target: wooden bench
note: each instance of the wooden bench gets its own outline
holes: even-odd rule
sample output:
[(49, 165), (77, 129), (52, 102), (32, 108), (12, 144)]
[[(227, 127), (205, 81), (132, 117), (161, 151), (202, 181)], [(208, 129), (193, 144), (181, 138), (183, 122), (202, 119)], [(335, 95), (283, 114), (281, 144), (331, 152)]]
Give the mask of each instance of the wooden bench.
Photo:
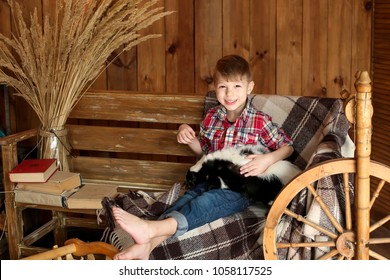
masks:
[[(76, 156), (69, 160), (71, 171), (80, 172), (86, 182), (126, 185), (134, 189), (162, 191), (172, 187), (177, 182), (183, 182), (188, 169), (196, 160), (188, 146), (177, 143), (176, 136), (178, 126), (182, 123), (192, 124), (197, 132), (203, 116), (204, 108), (215, 104), (215, 98), (209, 97), (161, 93), (119, 92), (105, 92), (87, 92), (70, 115), (67, 126), (69, 142)], [(303, 169), (312, 163), (317, 163), (330, 157), (350, 156), (353, 151), (348, 134), (349, 123), (343, 112), (343, 102), (339, 99), (299, 96), (264, 95), (252, 95), (253, 106), (270, 115), (294, 140), (293, 162)], [(8, 173), (18, 162), (18, 147), (29, 141), (30, 150), (39, 137), (37, 128), (1, 138), (4, 179), (6, 194), (7, 233), (10, 257), (14, 259), (35, 254), (45, 250), (36, 246), (38, 240), (50, 232), (54, 232), (54, 243), (60, 247), (68, 237), (68, 228), (106, 228), (104, 224), (97, 224), (96, 211), (83, 209), (69, 209), (39, 205), (28, 205), (14, 202), (13, 186), (8, 179)], [(237, 254), (253, 258), (261, 258), (258, 232), (246, 230), (265, 218), (264, 213), (257, 213), (257, 207), (254, 211), (244, 211), (236, 215), (236, 219), (221, 219), (188, 232), (179, 238), (170, 238), (168, 243), (154, 250), (152, 259), (167, 259), (171, 257), (169, 247), (186, 250), (188, 242), (196, 247), (199, 257), (204, 259), (231, 258)], [(49, 221), (33, 231), (24, 231), (23, 211), (32, 208), (42, 209), (54, 214)], [(229, 238), (236, 235), (237, 223), (249, 224), (240, 235), (245, 237), (247, 244), (238, 246)], [(202, 242), (207, 228), (207, 239), (212, 237), (216, 243)], [(227, 234), (219, 235), (213, 230), (221, 229), (221, 222)], [(238, 252), (230, 248), (244, 248)], [(217, 246), (220, 242), (229, 246)], [(202, 236), (201, 240), (195, 238)], [(47, 244), (50, 248), (53, 244)]]
[[(112, 183), (129, 186), (135, 189), (166, 190), (176, 182), (184, 181), (187, 168), (195, 162), (194, 154), (187, 146), (177, 143), (176, 136), (178, 125), (185, 123), (192, 125), (196, 129), (202, 119), (205, 98), (201, 96), (194, 96), (178, 94), (126, 92), (106, 92), (87, 92), (82, 98), (71, 114), (67, 124), (69, 142), (76, 156), (70, 158), (70, 170), (81, 173), (84, 182), (107, 183)], [(94, 228), (99, 226), (96, 221), (95, 210), (78, 209), (74, 210), (56, 207), (15, 203), (13, 191), (14, 184), (9, 181), (8, 172), (18, 164), (18, 147), (29, 141), (36, 141), (38, 133), (37, 128), (27, 131), (18, 133), (1, 138), (4, 184), (6, 195), (7, 235), (10, 258), (16, 259), (38, 253), (45, 250), (32, 245), (37, 241), (50, 232), (54, 231), (55, 243), (61, 246), (66, 239), (66, 229), (70, 227)], [(27, 235), (24, 232), (23, 210), (31, 208), (53, 211), (52, 219)], [(69, 215), (72, 213), (80, 213), (84, 215)]]

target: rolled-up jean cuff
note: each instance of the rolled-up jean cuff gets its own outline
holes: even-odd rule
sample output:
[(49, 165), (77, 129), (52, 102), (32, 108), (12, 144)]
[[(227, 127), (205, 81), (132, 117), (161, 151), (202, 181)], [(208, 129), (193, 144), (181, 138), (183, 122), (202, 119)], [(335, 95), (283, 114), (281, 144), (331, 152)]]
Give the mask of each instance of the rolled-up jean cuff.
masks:
[(182, 235), (188, 231), (188, 223), (186, 218), (184, 215), (177, 211), (173, 211), (166, 214), (163, 214), (159, 219), (172, 218), (176, 220), (177, 222), (177, 229), (173, 237), (177, 237)]

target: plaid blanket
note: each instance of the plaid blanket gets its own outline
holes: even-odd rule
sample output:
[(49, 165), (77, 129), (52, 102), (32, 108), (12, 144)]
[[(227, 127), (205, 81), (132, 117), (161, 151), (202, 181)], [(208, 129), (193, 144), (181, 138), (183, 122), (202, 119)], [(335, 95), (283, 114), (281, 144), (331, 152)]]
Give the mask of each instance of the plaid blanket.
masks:
[[(253, 205), (244, 211), (215, 221), (195, 229), (177, 238), (170, 238), (153, 250), (150, 259), (171, 259), (175, 260), (184, 259), (257, 259), (262, 258), (262, 251), (258, 242), (260, 231), (265, 220), (264, 219), (267, 209), (260, 205)], [(114, 227), (105, 229), (102, 241), (109, 242), (121, 250), (130, 246), (134, 243), (130, 235), (114, 225), (110, 208), (113, 203), (125, 210), (144, 219), (156, 219), (171, 205), (175, 202), (182, 190), (182, 184), (176, 183), (167, 193), (158, 193), (138, 191), (137, 192), (129, 191), (129, 193), (121, 195), (117, 199), (108, 198), (104, 198), (103, 203), (107, 223)]]
[[(295, 151), (290, 160), (302, 169), (331, 158), (353, 157), (354, 146), (347, 133), (349, 124), (343, 112), (343, 103), (340, 99), (309, 97), (269, 95), (253, 95), (249, 98), (256, 108), (272, 116), (274, 121), (286, 131), (293, 139)], [(261, 235), (268, 208), (260, 205), (253, 205), (246, 210), (231, 216), (222, 218), (190, 231), (179, 237), (169, 238), (152, 252), (150, 259), (263, 259)], [(175, 201), (179, 194), (181, 185), (177, 184), (165, 195), (156, 197), (156, 194), (137, 192), (137, 197), (132, 194), (121, 198), (121, 207), (144, 218), (154, 218), (158, 216)], [(332, 178), (320, 181), (317, 186), (317, 190), (336, 217), (343, 223), (343, 193), (340, 178)], [(292, 201), (290, 210), (305, 216), (329, 229), (334, 229), (316, 203), (312, 201), (307, 193), (303, 192)], [(322, 239), (321, 234), (308, 227), (303, 226), (286, 218), (280, 224), (280, 239), (284, 241), (301, 241), (307, 238), (311, 240)], [(108, 230), (104, 238), (120, 249), (125, 248), (133, 243), (130, 237), (118, 228), (112, 231)], [(316, 254), (322, 254), (317, 250), (286, 250), (279, 252), (279, 257), (285, 259), (310, 259)], [(205, 97), (205, 112), (211, 107), (217, 105), (216, 95), (212, 92)]]

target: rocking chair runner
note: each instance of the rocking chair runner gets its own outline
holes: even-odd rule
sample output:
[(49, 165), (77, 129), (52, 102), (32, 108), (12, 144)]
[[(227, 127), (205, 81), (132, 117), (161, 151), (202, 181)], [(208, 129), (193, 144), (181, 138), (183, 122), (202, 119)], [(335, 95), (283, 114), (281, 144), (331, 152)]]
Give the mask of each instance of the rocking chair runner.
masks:
[(27, 257), (20, 260), (72, 260), (77, 259), (96, 260), (98, 255), (107, 260), (112, 260), (114, 256), (118, 251), (118, 249), (107, 243), (98, 241), (92, 242), (84, 242), (76, 238), (74, 238), (66, 241), (64, 246), (54, 248), (50, 250)]

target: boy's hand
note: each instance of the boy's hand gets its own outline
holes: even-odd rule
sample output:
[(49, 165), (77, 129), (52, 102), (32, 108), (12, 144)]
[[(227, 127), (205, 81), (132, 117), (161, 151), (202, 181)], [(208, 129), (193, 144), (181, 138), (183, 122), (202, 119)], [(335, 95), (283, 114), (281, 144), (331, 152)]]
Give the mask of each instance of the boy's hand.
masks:
[(271, 155), (272, 154), (251, 154), (253, 155), (248, 155), (246, 158), (251, 160), (240, 168), (240, 173), (244, 175), (245, 177), (252, 176), (257, 176), (265, 172), (269, 166), (273, 163), (272, 161), (273, 159)]
[(188, 125), (187, 124), (183, 124), (179, 126), (177, 137), (177, 141), (182, 144), (191, 144), (196, 137), (195, 131)]

